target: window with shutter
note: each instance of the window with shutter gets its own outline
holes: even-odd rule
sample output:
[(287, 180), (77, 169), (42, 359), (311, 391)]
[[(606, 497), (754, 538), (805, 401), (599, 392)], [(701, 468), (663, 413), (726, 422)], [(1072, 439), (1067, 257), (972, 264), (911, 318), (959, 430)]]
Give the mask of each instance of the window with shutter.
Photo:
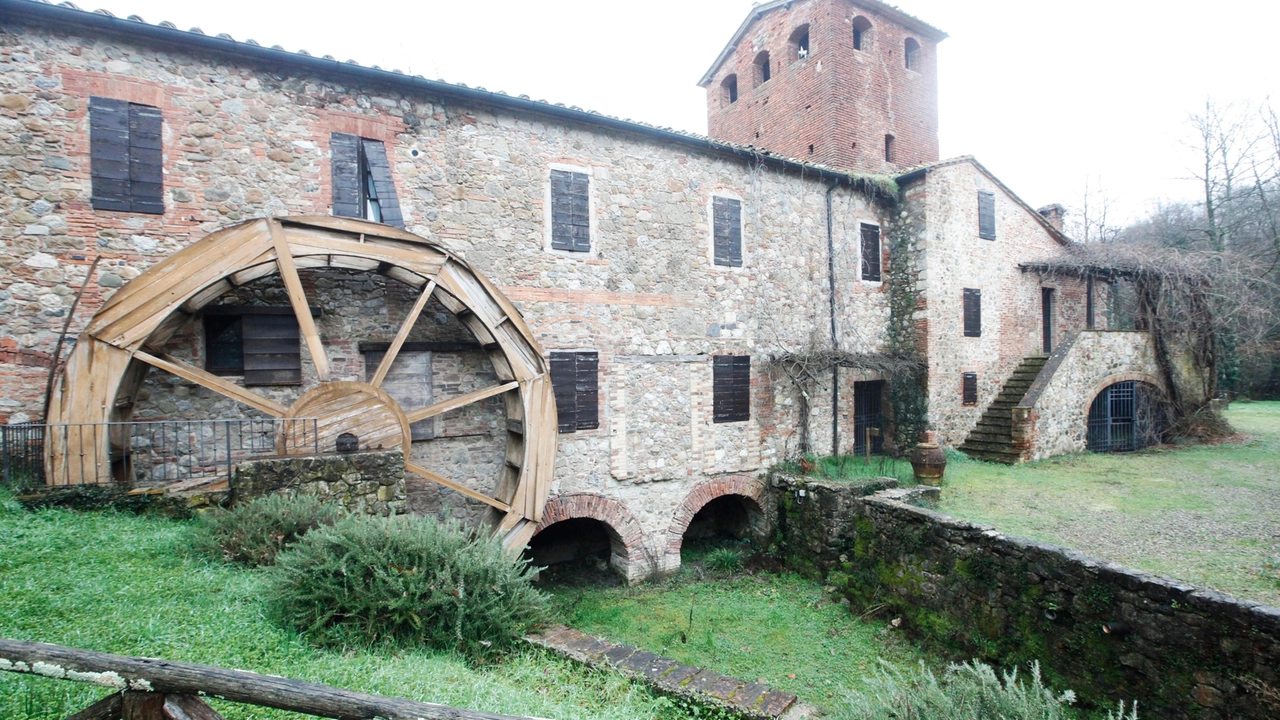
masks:
[(992, 192), (984, 191), (979, 191), (978, 196), (979, 218), (979, 235), (981, 239), (996, 240), (995, 196)]
[(299, 326), (291, 308), (253, 307), (216, 307), (206, 311), (203, 318), (205, 334), (205, 370), (220, 375), (244, 375), (244, 385), (295, 385), (301, 383), (301, 363)]
[[(408, 347), (402, 347), (391, 366), (380, 387), (403, 408), (408, 409), (427, 407), (433, 403), (432, 368), (432, 353), (412, 350)], [(410, 424), (411, 440), (415, 441), (435, 438), (435, 418), (429, 418)], [(386, 348), (375, 350), (364, 350), (364, 359), (366, 381), (372, 380), (385, 356)]]
[(963, 309), (964, 337), (981, 337), (981, 289), (967, 289), (963, 289)]
[(162, 119), (159, 108), (108, 98), (90, 97), (90, 150), (92, 187), (91, 204), (94, 209), (154, 214), (163, 214)]
[(866, 224), (861, 224), (861, 279), (867, 281), (881, 281), (881, 260), (880, 227)]
[(713, 423), (724, 423), (745, 421), (750, 419), (750, 356), (714, 356), (713, 361)]
[(551, 376), (557, 407), (558, 430), (562, 433), (571, 433), (577, 430), (595, 429), (599, 427), (598, 408), (598, 353), (591, 351), (554, 352), (550, 353)]
[(713, 247), (714, 261), (716, 265), (739, 267), (743, 266), (741, 232), (741, 202), (737, 199), (722, 197), (713, 197)]
[(551, 191), (551, 215), (552, 233), (551, 244), (553, 249), (575, 252), (590, 252), (590, 223), (589, 176), (584, 173), (552, 169), (550, 173)]
[(962, 402), (966, 405), (976, 405), (978, 401), (977, 382), (977, 374), (973, 372), (965, 372), (962, 376)]
[(331, 161), (332, 206), (334, 216), (361, 218), (403, 228), (404, 222), (384, 144), (380, 141), (363, 138), (354, 135), (334, 132), (330, 138)]

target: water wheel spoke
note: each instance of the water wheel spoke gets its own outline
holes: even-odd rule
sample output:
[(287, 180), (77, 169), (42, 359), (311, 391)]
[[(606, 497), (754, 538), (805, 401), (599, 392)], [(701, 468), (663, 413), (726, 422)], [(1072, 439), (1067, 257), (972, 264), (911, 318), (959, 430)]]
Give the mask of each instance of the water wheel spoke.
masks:
[(462, 395), (412, 411), (406, 412), (406, 416), (411, 423), (433, 417), (465, 406), (518, 388), (519, 382), (513, 381), (501, 385), (493, 386)]
[(380, 387), (393, 364), (406, 339), (426, 306), (437, 285), (435, 280), (431, 280), (403, 322), (397, 334), (388, 348), (374, 376), (369, 383), (375, 387)]
[(284, 229), (278, 221), (269, 219), (268, 223), (276, 254), (278, 269), (285, 286), (301, 332), (304, 338), (320, 381), (327, 383), (330, 379), (330, 369), (326, 354), (310, 309)]
[(485, 503), (505, 513), (510, 512), (510, 506), (500, 501), (446, 478), (412, 462), (406, 461), (405, 466), (406, 470), (426, 479), (439, 484), (467, 496)]
[(178, 360), (167, 354), (160, 357), (153, 356), (143, 351), (136, 351), (134, 358), (204, 387), (224, 396), (245, 404), (277, 418), (284, 417), (289, 410), (285, 406), (206, 371)]

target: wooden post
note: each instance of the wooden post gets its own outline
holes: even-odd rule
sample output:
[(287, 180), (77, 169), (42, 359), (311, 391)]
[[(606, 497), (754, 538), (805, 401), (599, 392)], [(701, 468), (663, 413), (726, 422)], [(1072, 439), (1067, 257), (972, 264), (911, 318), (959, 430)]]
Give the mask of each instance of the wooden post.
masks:
[(122, 720), (166, 720), (164, 713), (165, 697), (162, 693), (126, 691), (123, 695)]
[(123, 702), (121, 693), (113, 693), (79, 712), (67, 717), (66, 720), (120, 720), (123, 712), (122, 708)]

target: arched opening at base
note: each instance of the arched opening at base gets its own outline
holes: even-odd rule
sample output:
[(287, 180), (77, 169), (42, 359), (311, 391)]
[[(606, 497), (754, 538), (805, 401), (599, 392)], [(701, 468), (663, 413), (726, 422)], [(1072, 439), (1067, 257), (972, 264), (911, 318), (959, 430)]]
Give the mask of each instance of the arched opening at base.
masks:
[(1157, 388), (1144, 382), (1129, 380), (1115, 383), (1100, 391), (1090, 406), (1087, 429), (1087, 449), (1094, 452), (1132, 452), (1161, 442), (1165, 430), (1168, 426), (1167, 411), (1162, 396)]
[(533, 566), (544, 568), (537, 577), (538, 583), (569, 585), (613, 585), (622, 582), (618, 572), (614, 567), (615, 557), (626, 557), (620, 536), (604, 522), (591, 518), (571, 518), (547, 526), (531, 539), (523, 554)]
[(710, 500), (692, 518), (682, 537), (681, 548), (682, 563), (705, 564), (716, 570), (731, 571), (742, 568), (755, 553), (755, 541), (760, 540), (763, 529), (763, 515), (757, 503), (752, 499), (742, 495), (728, 494)]

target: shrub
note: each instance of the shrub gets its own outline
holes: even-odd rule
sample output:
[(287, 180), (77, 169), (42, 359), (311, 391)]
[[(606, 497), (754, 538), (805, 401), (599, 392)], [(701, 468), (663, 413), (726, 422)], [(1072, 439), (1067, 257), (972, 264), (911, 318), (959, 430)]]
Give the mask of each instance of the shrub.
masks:
[(705, 561), (707, 566), (714, 570), (730, 573), (741, 570), (743, 566), (743, 562), (742, 553), (737, 549), (725, 547), (721, 547), (711, 551), (706, 557)]
[[(1076, 698), (1070, 690), (1057, 695), (1044, 686), (1037, 663), (1031, 665), (1030, 678), (1025, 682), (1019, 678), (1016, 669), (998, 675), (990, 666), (975, 660), (971, 663), (952, 665), (939, 677), (921, 664), (918, 671), (904, 671), (885, 665), (866, 684), (866, 691), (848, 694), (847, 706), (836, 716), (846, 720), (884, 720), (907, 717), (919, 720), (988, 720), (995, 717), (1004, 720), (1066, 720), (1071, 717), (1067, 707)], [(1119, 719), (1109, 713), (1112, 720), (1136, 720), (1136, 713), (1126, 717), (1122, 705)]]
[(317, 527), (334, 524), (344, 515), (342, 510), (315, 497), (306, 495), (290, 498), (272, 495), (261, 497), (227, 510), (217, 508), (199, 517), (195, 544), (199, 551), (231, 561), (251, 565), (272, 565), (281, 551), (297, 542), (304, 535)]
[(497, 539), (467, 536), (455, 523), (442, 524), (426, 518), (350, 516), (330, 527), (315, 530), (278, 557), (267, 599), (278, 619), (322, 645), (362, 646), (381, 640), (455, 649), (470, 656), (482, 656), (510, 647), (533, 625), (546, 617), (547, 598), (532, 587), (528, 564), (506, 557)]

